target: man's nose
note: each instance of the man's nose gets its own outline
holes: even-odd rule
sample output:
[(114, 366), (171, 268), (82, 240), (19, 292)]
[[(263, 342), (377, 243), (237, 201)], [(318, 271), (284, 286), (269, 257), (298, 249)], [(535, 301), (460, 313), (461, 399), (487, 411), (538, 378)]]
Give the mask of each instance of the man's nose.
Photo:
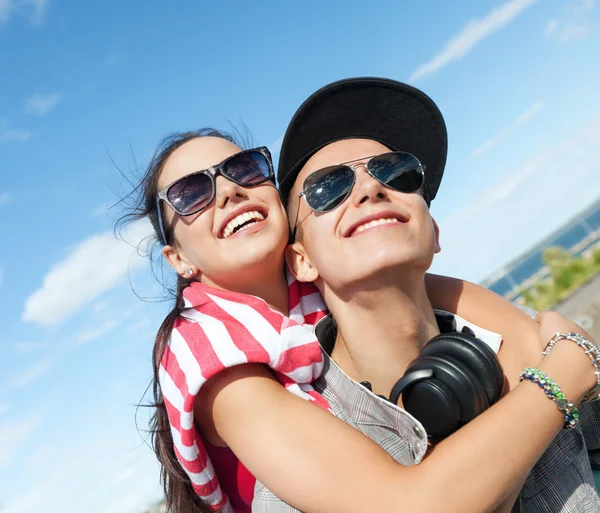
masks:
[(380, 182), (371, 175), (365, 165), (359, 165), (354, 169), (355, 175), (355, 186), (353, 192), (352, 190), (351, 199), (355, 205), (359, 205), (368, 201), (378, 201), (387, 198), (387, 188)]

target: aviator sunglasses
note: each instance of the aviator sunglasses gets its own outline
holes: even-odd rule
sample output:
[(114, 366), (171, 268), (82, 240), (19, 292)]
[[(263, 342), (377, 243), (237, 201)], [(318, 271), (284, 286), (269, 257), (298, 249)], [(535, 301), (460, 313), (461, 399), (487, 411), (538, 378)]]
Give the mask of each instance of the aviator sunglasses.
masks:
[(260, 147), (243, 151), (229, 157), (218, 164), (207, 169), (194, 172), (179, 179), (168, 185), (156, 194), (157, 211), (159, 226), (163, 242), (167, 245), (167, 240), (163, 224), (161, 208), (161, 201), (167, 203), (172, 210), (180, 216), (188, 216), (199, 212), (208, 206), (215, 197), (216, 187), (216, 176), (220, 174), (238, 185), (246, 187), (258, 185), (270, 180), (275, 180), (270, 151), (265, 147)]
[[(414, 193), (421, 189), (424, 182), (424, 172), (425, 168), (413, 154), (397, 151), (351, 161), (342, 164), (325, 167), (310, 174), (303, 183), (303, 188), (298, 197), (304, 197), (308, 205), (313, 211), (323, 213), (332, 211), (347, 199), (351, 192), (356, 180), (355, 170), (359, 167), (365, 168), (369, 175), (385, 186), (402, 193)], [(295, 237), (299, 208), (299, 203), (294, 230)], [(354, 161), (359, 163), (351, 165)]]

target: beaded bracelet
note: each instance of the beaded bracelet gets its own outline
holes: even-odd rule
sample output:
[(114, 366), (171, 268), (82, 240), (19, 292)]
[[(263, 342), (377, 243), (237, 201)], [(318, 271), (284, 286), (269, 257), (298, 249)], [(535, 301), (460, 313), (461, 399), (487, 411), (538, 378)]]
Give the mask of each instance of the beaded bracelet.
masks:
[(555, 402), (558, 408), (564, 415), (565, 422), (564, 429), (573, 429), (579, 420), (579, 414), (577, 409), (574, 404), (567, 399), (558, 385), (548, 376), (543, 372), (536, 368), (526, 368), (520, 376), (520, 381), (528, 380), (536, 384), (543, 389), (548, 398)]
[(594, 344), (578, 333), (573, 332), (565, 333), (557, 332), (548, 343), (545, 350), (542, 353), (542, 357), (546, 357), (557, 342), (561, 340), (569, 340), (574, 342), (585, 351), (585, 354), (588, 355), (595, 370), (595, 374), (597, 381), (596, 385), (590, 390), (585, 395), (581, 402), (588, 402), (595, 399), (600, 399), (600, 394), (595, 398), (596, 391), (600, 390), (600, 350)]

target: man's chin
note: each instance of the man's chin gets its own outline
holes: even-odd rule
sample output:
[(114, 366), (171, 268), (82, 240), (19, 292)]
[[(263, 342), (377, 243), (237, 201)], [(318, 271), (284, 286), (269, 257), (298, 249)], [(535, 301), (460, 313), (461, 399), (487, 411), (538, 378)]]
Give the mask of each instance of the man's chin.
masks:
[(387, 248), (380, 251), (374, 250), (367, 254), (367, 257), (362, 259), (362, 272), (365, 278), (380, 275), (387, 276), (390, 272), (408, 277), (419, 273), (423, 274), (428, 270), (432, 263), (433, 259), (433, 254), (422, 252), (410, 252), (404, 251), (400, 252), (396, 249), (391, 251)]
[(351, 290), (356, 292), (386, 288), (393, 286), (403, 288), (410, 283), (420, 284), (431, 265), (431, 259), (412, 260), (379, 262), (378, 265), (367, 265), (358, 268), (340, 265), (335, 277), (331, 276), (321, 278), (327, 288), (333, 291), (338, 291), (342, 295)]

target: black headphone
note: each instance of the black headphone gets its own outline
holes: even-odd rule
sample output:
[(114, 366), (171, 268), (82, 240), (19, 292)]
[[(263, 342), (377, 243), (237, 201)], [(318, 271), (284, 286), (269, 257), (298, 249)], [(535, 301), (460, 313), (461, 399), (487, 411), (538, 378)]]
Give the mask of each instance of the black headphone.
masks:
[[(389, 401), (396, 405), (402, 394), (403, 408), (420, 421), (431, 438), (435, 440), (440, 440), (448, 436), (483, 412), (500, 399), (502, 395), (505, 381), (502, 368), (495, 353), (486, 343), (475, 337), (473, 331), (464, 327), (462, 332), (456, 332), (456, 321), (453, 315), (435, 312), (441, 334), (433, 338), (423, 349), (419, 355), (408, 367), (403, 377), (397, 381), (390, 393)], [(328, 316), (317, 324), (315, 331), (322, 346), (331, 355), (338, 327), (332, 317)], [(370, 389), (370, 383), (362, 381), (363, 385)]]

